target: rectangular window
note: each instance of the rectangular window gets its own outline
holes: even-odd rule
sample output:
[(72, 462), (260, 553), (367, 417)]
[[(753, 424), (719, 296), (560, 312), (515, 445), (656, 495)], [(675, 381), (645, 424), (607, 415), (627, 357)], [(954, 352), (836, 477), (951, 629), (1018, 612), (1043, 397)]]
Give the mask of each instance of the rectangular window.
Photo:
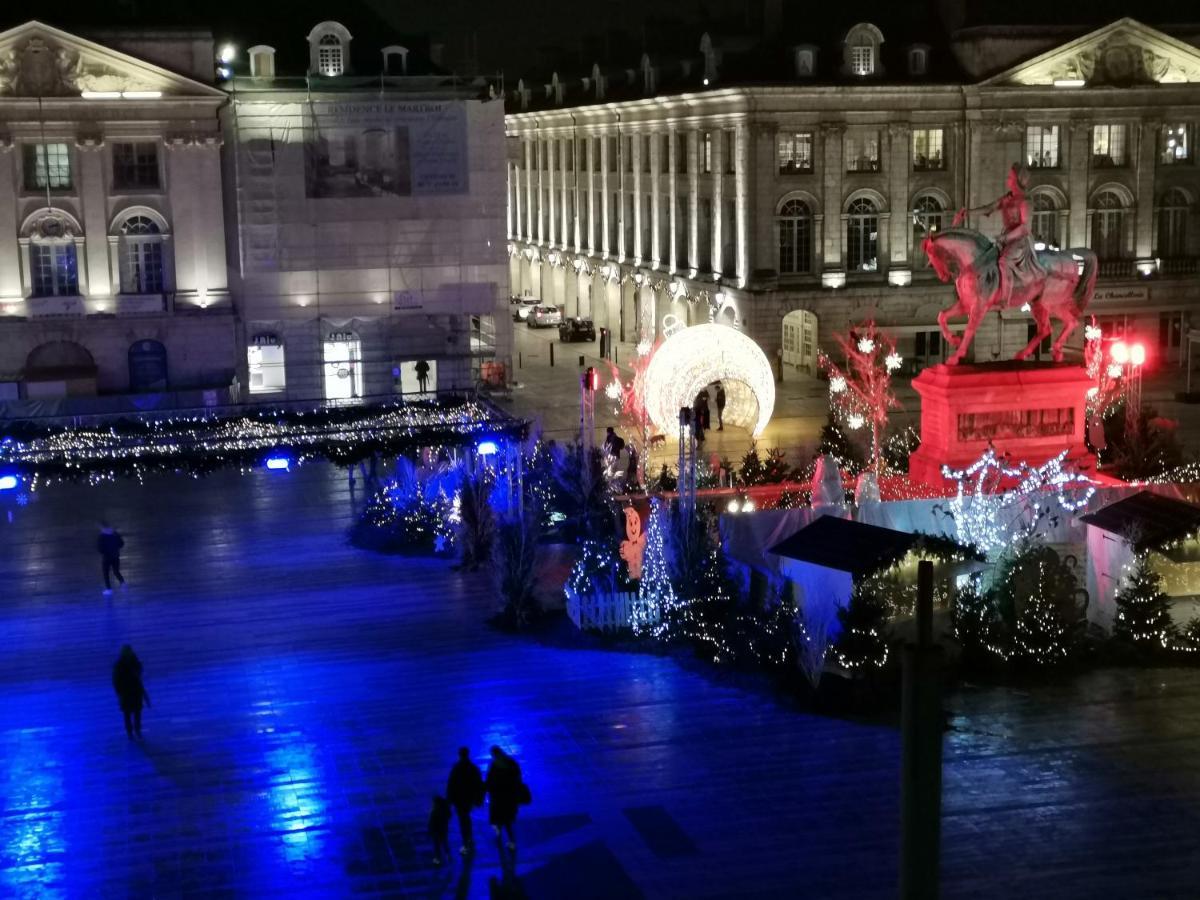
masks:
[(1160, 162), (1165, 165), (1185, 163), (1191, 161), (1192, 129), (1191, 124), (1177, 123), (1163, 126), (1160, 144)]
[(137, 142), (135, 143), (117, 143), (113, 145), (113, 187), (119, 189), (155, 189), (159, 187), (159, 170), (156, 142)]
[(879, 132), (874, 130), (867, 131), (850, 131), (846, 134), (845, 143), (846, 171), (851, 172), (875, 172), (880, 170), (880, 149)]
[(1031, 168), (1059, 168), (1059, 125), (1043, 126), (1028, 126), (1026, 130), (1026, 149), (1027, 165)]
[(679, 133), (676, 137), (676, 174), (686, 174), (688, 170), (688, 135), (685, 133)]
[(912, 133), (912, 148), (913, 170), (920, 171), (941, 170), (945, 168), (945, 162), (943, 149), (944, 133), (943, 129), (915, 129)]
[(72, 178), (69, 146), (63, 142), (50, 144), (29, 144), (24, 146), (24, 182), (27, 190), (69, 190), (72, 186)]
[(813, 136), (811, 132), (780, 133), (777, 139), (778, 161), (778, 170), (780, 174), (788, 174), (811, 173), (813, 169)]
[(563, 145), (563, 169), (568, 172), (573, 170), (573, 141), (566, 141)]
[(712, 172), (713, 134), (710, 132), (705, 132), (703, 136), (703, 165), (702, 169), (703, 173), (708, 174)]
[(589, 168), (589, 139), (580, 139), (579, 144), (577, 157), (579, 165), (579, 172), (586, 173)]
[(736, 135), (735, 131), (730, 129), (723, 132), (724, 140), (724, 172), (727, 174), (734, 174), (736, 161)]
[(1094, 126), (1093, 131), (1092, 154), (1092, 166), (1099, 168), (1125, 167), (1128, 163), (1127, 154), (1126, 126), (1122, 124), (1105, 124)]
[(634, 172), (633, 161), (633, 137), (627, 136), (623, 142), (624, 160), (624, 164), (623, 168), (625, 172), (630, 173)]
[(32, 291), (34, 296), (69, 296), (78, 294), (78, 281), (75, 246), (73, 242), (61, 243), (31, 243), (30, 248)]
[(665, 174), (670, 172), (670, 160), (671, 138), (671, 134), (665, 134), (661, 136), (660, 157), (660, 171)]
[(122, 259), (121, 284), (123, 293), (138, 294), (154, 294), (163, 292), (163, 275), (162, 244), (160, 239), (141, 239), (133, 237), (122, 238)]
[(651, 171), (651, 142), (652, 140), (650, 135), (645, 135), (642, 139), (641, 145), (642, 159), (642, 172), (648, 175)]
[(616, 137), (608, 137), (608, 171), (614, 173), (618, 171), (618, 158), (619, 152), (618, 142)]
[(1179, 311), (1161, 312), (1159, 316), (1159, 346), (1161, 350), (1177, 350), (1181, 347), (1182, 339), (1184, 313)]
[(854, 75), (869, 75), (873, 73), (874, 69), (874, 49), (870, 44), (851, 47), (851, 69)]

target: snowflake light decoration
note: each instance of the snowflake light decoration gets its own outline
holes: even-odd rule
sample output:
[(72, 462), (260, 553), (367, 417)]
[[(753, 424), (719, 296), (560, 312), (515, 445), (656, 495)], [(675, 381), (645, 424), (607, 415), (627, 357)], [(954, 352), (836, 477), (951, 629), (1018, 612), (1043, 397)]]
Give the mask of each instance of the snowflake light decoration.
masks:
[[(1067, 450), (1037, 468), (1024, 462), (1009, 466), (1001, 461), (992, 447), (975, 462), (961, 471), (942, 466), (943, 477), (957, 482), (956, 496), (950, 501), (949, 508), (958, 528), (960, 540), (974, 544), (986, 551), (994, 550), (1032, 533), (1041, 515), (1049, 510), (1034, 502), (1031, 510), (1026, 501), (1035, 494), (1052, 489), (1058, 506), (1069, 513), (1084, 507), (1095, 493), (1094, 481), (1084, 475), (1064, 469)], [(1065, 492), (1086, 487), (1073, 498)], [(1004, 491), (1000, 486), (1006, 481), (1016, 485)]]
[(1123, 373), (1123, 369), (1121, 365), (1117, 363), (1113, 363), (1108, 366), (1107, 371), (1108, 377), (1114, 379), (1120, 378)]
[(619, 380), (614, 379), (609, 381), (604, 390), (606, 396), (610, 399), (616, 401), (620, 400), (623, 395), (623, 386)]
[(1089, 324), (1084, 327), (1084, 336), (1086, 341), (1097, 341), (1101, 339), (1102, 335), (1101, 329), (1098, 326)]
[(831, 394), (838, 394), (843, 392), (847, 389), (847, 384), (845, 378), (839, 375), (835, 375), (830, 379), (829, 388)]
[(636, 346), (636, 351), (639, 356), (645, 356), (649, 355), (653, 348), (653, 343), (647, 339), (642, 339)]
[(847, 426), (852, 430), (857, 430), (862, 428), (865, 423), (865, 418), (860, 414), (856, 413), (852, 413), (847, 416)]
[(872, 353), (875, 348), (875, 341), (869, 337), (864, 337), (858, 341), (857, 348), (860, 353), (867, 354)]
[(897, 371), (901, 366), (903, 361), (901, 356), (898, 353), (894, 352), (887, 355), (885, 362), (886, 368), (890, 371)]

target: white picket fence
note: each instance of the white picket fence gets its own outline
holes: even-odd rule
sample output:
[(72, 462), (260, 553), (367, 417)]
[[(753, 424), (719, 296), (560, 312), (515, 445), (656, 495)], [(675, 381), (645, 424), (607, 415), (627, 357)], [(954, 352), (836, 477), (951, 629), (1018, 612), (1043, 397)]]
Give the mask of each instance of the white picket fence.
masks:
[[(573, 623), (582, 630), (618, 631), (632, 628), (634, 614), (638, 600), (638, 592), (621, 592), (581, 595), (567, 589), (566, 594), (566, 610)], [(658, 624), (659, 617), (657, 608), (654, 608), (645, 624), (649, 625)]]

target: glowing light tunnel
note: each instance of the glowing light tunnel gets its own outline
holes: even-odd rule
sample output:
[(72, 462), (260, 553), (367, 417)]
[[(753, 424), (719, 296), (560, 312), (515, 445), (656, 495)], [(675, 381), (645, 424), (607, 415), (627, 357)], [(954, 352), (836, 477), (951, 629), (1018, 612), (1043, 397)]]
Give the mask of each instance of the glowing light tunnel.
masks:
[[(727, 398), (724, 417), (726, 423), (745, 427), (754, 436), (761, 434), (772, 416), (775, 399), (774, 375), (769, 359), (753, 340), (734, 328), (719, 324), (702, 324), (683, 329), (671, 335), (661, 344), (648, 364), (645, 376), (645, 403), (648, 416), (660, 432), (677, 436), (679, 408), (692, 405), (700, 391), (717, 381), (724, 382)], [(710, 390), (710, 406), (715, 402), (715, 395)], [(715, 407), (711, 419), (716, 427)]]

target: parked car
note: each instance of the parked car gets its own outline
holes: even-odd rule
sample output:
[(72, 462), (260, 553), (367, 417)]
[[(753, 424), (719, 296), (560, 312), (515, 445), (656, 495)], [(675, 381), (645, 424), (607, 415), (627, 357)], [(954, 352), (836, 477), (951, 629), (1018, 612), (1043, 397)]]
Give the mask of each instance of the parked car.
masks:
[(538, 301), (534, 298), (528, 297), (517, 298), (517, 303), (512, 304), (513, 316), (514, 322), (527, 321), (534, 308), (538, 305)]
[(561, 324), (562, 320), (561, 312), (556, 306), (536, 305), (528, 316), (527, 323), (530, 327), (540, 328), (541, 327), (553, 327)]
[(595, 326), (590, 318), (570, 317), (563, 320), (559, 327), (559, 336), (561, 342), (594, 342), (596, 338)]

